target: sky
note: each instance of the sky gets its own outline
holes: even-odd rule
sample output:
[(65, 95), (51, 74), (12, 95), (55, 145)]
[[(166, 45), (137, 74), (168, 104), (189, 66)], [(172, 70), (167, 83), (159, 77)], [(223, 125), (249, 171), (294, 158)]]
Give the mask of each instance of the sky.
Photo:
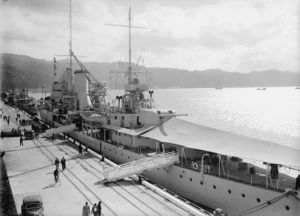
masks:
[[(136, 26), (145, 27), (145, 29), (132, 29), (132, 60), (135, 64), (140, 57), (140, 63), (147, 67), (155, 67), (174, 68), (192, 70), (203, 70), (215, 68), (233, 72), (245, 72), (273, 69), (296, 72), (300, 72), (300, 39), (299, 35), (300, 1), (296, 0), (184, 0), (72, 0), (72, 17), (73, 51), (82, 61), (95, 62), (115, 62), (128, 60), (128, 28), (108, 26), (104, 24), (113, 24), (128, 25), (128, 12), (130, 5), (132, 12), (132, 24)], [(0, 53), (11, 53), (25, 55), (40, 59), (52, 60), (55, 55), (67, 55), (69, 43), (69, 0), (1, 0), (0, 7)]]

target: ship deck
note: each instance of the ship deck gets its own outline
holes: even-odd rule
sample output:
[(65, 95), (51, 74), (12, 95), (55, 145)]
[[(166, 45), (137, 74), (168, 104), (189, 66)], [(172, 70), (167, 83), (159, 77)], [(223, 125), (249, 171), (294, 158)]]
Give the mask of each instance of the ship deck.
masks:
[[(204, 163), (204, 170), (205, 174), (214, 175), (214, 176), (245, 184), (248, 184), (257, 187), (265, 188), (271, 190), (283, 192), (287, 189), (294, 189), (295, 185), (295, 180), (300, 171), (294, 170), (283, 166), (279, 166), (278, 171), (279, 169), (278, 179), (271, 179), (269, 173), (268, 180), (268, 187), (267, 185), (265, 164), (264, 166), (262, 162), (249, 160), (235, 162), (235, 161), (227, 160), (229, 161), (223, 163), (224, 171), (221, 165), (220, 174), (219, 171), (219, 165), (217, 164), (210, 165), (210, 172), (207, 171), (208, 163)], [(201, 158), (185, 158), (188, 160), (182, 160), (184, 162), (177, 165), (197, 172), (201, 172)], [(110, 143), (128, 150), (136, 152), (140, 154), (150, 155), (156, 151), (156, 149), (152, 149), (147, 146), (139, 146), (136, 148), (129, 147), (120, 143), (110, 141)], [(249, 171), (250, 167), (254, 167), (255, 171), (255, 174), (251, 175)], [(193, 166), (193, 163), (197, 163), (198, 167), (196, 170)], [(241, 162), (245, 166), (243, 167), (239, 166)], [(182, 158), (180, 154), (180, 161)], [(271, 171), (269, 169), (268, 173)]]
[[(100, 180), (104, 179), (103, 168), (110, 165), (101, 161), (100, 157), (90, 150), (82, 155), (78, 155), (78, 147), (66, 139), (59, 136), (55, 139), (45, 137), (45, 134), (40, 134), (40, 138), (31, 140), (23, 140), (24, 146), (20, 146), (19, 137), (5, 138), (1, 140), (0, 149), (7, 153), (3, 158), (6, 168), (14, 200), (18, 214), (21, 215), (21, 208), (22, 200), (25, 196), (36, 194), (41, 195), (43, 200), (46, 215), (58, 216), (77, 215), (81, 215), (83, 206), (87, 201), (92, 209), (92, 203), (98, 203), (101, 199), (102, 205), (102, 215), (190, 215), (190, 213), (154, 192), (150, 190), (131, 178), (111, 183), (106, 185), (100, 184)], [(53, 174), (55, 167), (54, 162), (55, 158), (61, 159), (63, 156), (66, 160), (66, 164), (67, 168), (63, 172), (60, 168), (60, 176), (61, 184), (55, 184)], [(4, 105), (1, 101), (1, 107), (4, 107), (4, 113), (11, 116), (11, 121), (9, 125), (1, 119), (1, 129), (16, 127), (20, 126), (13, 120), (16, 114), (14, 109)], [(29, 118), (26, 114), (22, 114), (21, 118)]]

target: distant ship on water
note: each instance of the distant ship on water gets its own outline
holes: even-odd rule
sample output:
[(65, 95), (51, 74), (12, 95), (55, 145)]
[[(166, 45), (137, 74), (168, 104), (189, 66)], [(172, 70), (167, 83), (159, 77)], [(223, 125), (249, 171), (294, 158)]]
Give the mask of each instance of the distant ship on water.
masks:
[(267, 90), (267, 88), (265, 87), (260, 87), (262, 88), (258, 88), (255, 90)]

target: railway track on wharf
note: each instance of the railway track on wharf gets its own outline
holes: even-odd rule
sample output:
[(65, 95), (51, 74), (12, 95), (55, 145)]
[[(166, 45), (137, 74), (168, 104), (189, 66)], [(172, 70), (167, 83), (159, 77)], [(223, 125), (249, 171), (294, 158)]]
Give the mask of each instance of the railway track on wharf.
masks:
[[(155, 194), (152, 193), (154, 192), (149, 193), (150, 191), (145, 189), (145, 187), (139, 184), (134, 180), (127, 181), (126, 180), (122, 181), (111, 182), (110, 184), (106, 184), (107, 186), (113, 188), (111, 189), (120, 188), (127, 192), (125, 196), (129, 195), (143, 203), (146, 206), (151, 209), (158, 215), (163, 215), (154, 209), (167, 208), (174, 214), (172, 215), (183, 215), (175, 211), (172, 207), (174, 206), (167, 205), (170, 203), (167, 201), (162, 199), (159, 195)], [(110, 166), (109, 164), (102, 162), (99, 163), (99, 158), (96, 159), (93, 154), (87, 152), (84, 154), (88, 154), (91, 156), (89, 160), (93, 160), (93, 163), (86, 160), (80, 160), (81, 164), (85, 163), (88, 166), (95, 171), (96, 173), (92, 172), (92, 170), (90, 171), (98, 178), (103, 179), (104, 177), (104, 173), (102, 167), (105, 166)], [(63, 152), (67, 152), (65, 151), (71, 152), (67, 154), (70, 155), (74, 156), (78, 155), (78, 153), (74, 148), (74, 144), (70, 143), (70, 141), (66, 140), (68, 141), (61, 144), (62, 143), (55, 143), (57, 148), (58, 148)], [(152, 200), (153, 199), (157, 201), (155, 208), (150, 206), (147, 204), (147, 200), (143, 200), (141, 199), (145, 199), (145, 195), (149, 196)], [(143, 194), (143, 196), (136, 196), (126, 189), (126, 187), (130, 187), (130, 189), (134, 189), (139, 191), (138, 192)], [(69, 148), (66, 146), (68, 144)], [(114, 187), (115, 185), (119, 187)], [(95, 174), (98, 173), (99, 175)]]
[[(128, 181), (122, 181), (120, 182), (114, 182), (110, 184), (104, 186), (116, 193), (116, 195), (120, 196), (137, 209), (144, 215), (165, 215), (165, 213), (162, 214), (158, 211), (156, 209), (166, 208), (170, 210), (171, 215), (181, 215), (185, 212), (180, 212), (176, 211), (172, 208), (165, 203), (169, 203), (160, 197), (161, 199), (160, 201), (157, 194), (157, 198), (153, 195), (150, 195), (145, 189), (143, 190), (133, 183)], [(78, 152), (76, 152), (74, 148), (70, 149), (63, 144), (59, 145), (55, 143), (55, 147), (61, 151), (61, 152), (70, 156), (76, 160), (76, 164), (80, 165), (85, 171), (94, 176), (97, 181), (98, 181), (104, 178), (104, 173), (99, 169), (103, 166), (110, 166), (104, 162), (100, 162), (93, 155), (89, 153), (92, 157), (81, 159), (83, 158), (78, 157)], [(40, 144), (40, 148), (43, 147), (52, 154), (53, 158), (52, 162), (55, 160), (55, 156), (49, 149), (50, 146), (46, 146), (38, 140), (33, 141)], [(156, 204), (149, 205), (145, 199), (145, 195), (152, 197), (150, 198), (156, 200)], [(137, 196), (126, 188), (124, 188), (129, 186), (131, 191), (134, 187), (134, 189), (138, 189), (140, 196)], [(94, 165), (86, 160), (92, 160), (95, 165)], [(74, 175), (76, 175), (69, 168), (68, 170)], [(122, 185), (123, 182), (126, 185)], [(86, 155), (80, 157), (84, 157)]]
[[(100, 198), (97, 194), (88, 187), (86, 183), (85, 183), (78, 177), (77, 177), (75, 173), (70, 170), (71, 169), (66, 168), (67, 173), (62, 172), (65, 178), (66, 179), (82, 194), (84, 198), (85, 198), (92, 204), (93, 204), (93, 200), (101, 200), (104, 206), (103, 211), (105, 211), (107, 215), (119, 215), (111, 208), (113, 207), (108, 206), (104, 200)], [(42, 154), (46, 156), (48, 160), (54, 164), (53, 162), (56, 158), (56, 156), (43, 145), (41, 143), (40, 141), (36, 140), (32, 140), (36, 147), (40, 150)], [(41, 144), (41, 145), (36, 144), (38, 143)], [(44, 151), (46, 149), (47, 153)], [(70, 174), (72, 175), (67, 175)]]

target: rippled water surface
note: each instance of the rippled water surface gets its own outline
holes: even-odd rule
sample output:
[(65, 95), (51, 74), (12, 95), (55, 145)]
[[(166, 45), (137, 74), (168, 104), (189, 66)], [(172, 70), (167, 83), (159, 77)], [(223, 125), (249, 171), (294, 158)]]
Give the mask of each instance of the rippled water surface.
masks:
[(187, 114), (189, 115), (181, 118), (199, 124), (231, 132), (245, 135), (298, 148), (300, 148), (300, 91), (292, 87), (285, 87), (283, 88), (269, 88), (266, 90), (257, 90), (254, 88), (235, 88), (218, 90), (214, 89), (157, 89), (154, 94), (157, 107), (173, 109), (179, 114)]

